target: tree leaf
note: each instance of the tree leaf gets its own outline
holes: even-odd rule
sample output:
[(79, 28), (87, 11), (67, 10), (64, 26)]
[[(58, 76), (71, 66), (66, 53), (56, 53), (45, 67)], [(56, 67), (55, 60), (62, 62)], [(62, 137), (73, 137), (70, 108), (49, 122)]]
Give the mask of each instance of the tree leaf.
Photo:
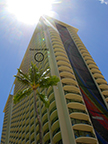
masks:
[(48, 108), (49, 106), (49, 101), (47, 97), (47, 96), (44, 95), (44, 94), (37, 92), (38, 95), (40, 99), (40, 100), (46, 105), (44, 106)]
[(56, 76), (51, 76), (49, 77), (45, 77), (41, 78), (39, 84), (41, 88), (48, 88), (50, 86), (58, 85), (56, 84), (60, 81), (58, 77)]
[(15, 96), (14, 94), (13, 101), (14, 99), (14, 104), (18, 103), (19, 101), (25, 97), (30, 95), (33, 91), (32, 88), (28, 87), (30, 88), (23, 89), (22, 91), (18, 91), (18, 92)]

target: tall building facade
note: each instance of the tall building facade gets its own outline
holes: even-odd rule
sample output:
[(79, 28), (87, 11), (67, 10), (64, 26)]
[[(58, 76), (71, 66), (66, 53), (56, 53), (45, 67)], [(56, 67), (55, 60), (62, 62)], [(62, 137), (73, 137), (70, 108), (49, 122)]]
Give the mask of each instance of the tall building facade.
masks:
[[(48, 144), (107, 144), (108, 142), (108, 85), (95, 62), (82, 42), (77, 34), (77, 29), (64, 23), (49, 17), (45, 16), (46, 17), (41, 17), (30, 42), (24, 57), (21, 64), (20, 69), (25, 73), (27, 73), (31, 63), (31, 61), (35, 63), (40, 70), (45, 70), (50, 67), (50, 71), (47, 75), (55, 75), (59, 77), (60, 81), (57, 86), (51, 87), (47, 89), (39, 89), (40, 92), (44, 93), (48, 96), (50, 104), (49, 109), (45, 108), (44, 104), (37, 98), (37, 104), (42, 126), (43, 144)], [(16, 80), (14, 82), (14, 92), (12, 96), (10, 93), (4, 109), (4, 119), (1, 140), (1, 144), (39, 144), (39, 128), (37, 118), (34, 107), (34, 101), (33, 94), (23, 99), (17, 104), (13, 104), (13, 95), (15, 94), (20, 90), (25, 87)]]

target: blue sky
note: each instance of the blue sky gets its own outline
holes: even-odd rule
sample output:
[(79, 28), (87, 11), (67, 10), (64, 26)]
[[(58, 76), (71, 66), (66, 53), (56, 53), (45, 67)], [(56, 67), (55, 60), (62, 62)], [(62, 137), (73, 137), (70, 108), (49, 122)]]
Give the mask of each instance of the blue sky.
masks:
[[(55, 13), (54, 18), (55, 18), (79, 29), (78, 34), (80, 37), (82, 41), (90, 53), (107, 81), (108, 83), (108, 0), (75, 0), (61, 0), (58, 4), (54, 4), (51, 10)], [(0, 100), (0, 139), (1, 137), (2, 128), (4, 113), (3, 115), (3, 110), (10, 91), (12, 85), (14, 81), (14, 79), (13, 75), (17, 73), (17, 69), (20, 65), (25, 52), (30, 40), (34, 30), (36, 26), (36, 24), (33, 25), (25, 24), (17, 20), (16, 17), (5, 10), (6, 5), (6, 1), (0, 0), (0, 95), (1, 93)]]

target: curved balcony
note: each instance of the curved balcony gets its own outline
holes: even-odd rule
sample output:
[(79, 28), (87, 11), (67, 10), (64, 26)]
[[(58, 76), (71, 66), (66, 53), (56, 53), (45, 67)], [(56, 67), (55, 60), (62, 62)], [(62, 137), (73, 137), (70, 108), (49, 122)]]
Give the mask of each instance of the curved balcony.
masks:
[(53, 92), (53, 88), (50, 86), (47, 91), (47, 96), (48, 96)]
[(108, 85), (106, 84), (101, 84), (100, 83), (99, 88), (103, 90), (108, 90)]
[(51, 122), (56, 116), (57, 118), (57, 109), (55, 107), (55, 110), (51, 113), (50, 118)]
[(58, 116), (54, 117), (51, 121), (51, 125), (54, 125), (52, 124), (58, 120)]
[(87, 60), (93, 60), (91, 56), (85, 56), (84, 59)]
[[(31, 111), (30, 116), (30, 117), (34, 116), (34, 111)], [(29, 115), (28, 114), (28, 116), (29, 116)], [(27, 117), (27, 116), (26, 115), (26, 117)]]
[(84, 124), (91, 125), (90, 121), (79, 118), (78, 119), (72, 118), (70, 116), (72, 126), (73, 125), (80, 124)]
[[(27, 118), (29, 115), (29, 111), (26, 115)], [(33, 114), (33, 111), (32, 112)]]
[(55, 98), (53, 96), (51, 100), (49, 100), (50, 104), (54, 101), (55, 101)]
[(39, 129), (37, 130), (36, 131), (36, 135), (40, 134), (39, 133)]
[(61, 41), (57, 41), (53, 40), (52, 43), (52, 45), (56, 46), (57, 48), (59, 44), (60, 45), (61, 45)]
[(44, 115), (45, 114), (47, 113), (47, 110), (46, 108), (42, 114), (42, 118)]
[(97, 73), (101, 74), (100, 70), (95, 68), (92, 68), (91, 71), (93, 73)]
[(86, 62), (89, 66), (89, 64), (93, 64), (96, 65), (96, 63), (95, 62), (91, 60), (87, 60)]
[(56, 107), (56, 104), (54, 100), (50, 105), (49, 108), (49, 113), (51, 111), (53, 107)]
[(44, 126), (44, 124), (48, 122), (48, 118), (47, 118), (43, 121), (42, 126)]
[(107, 83), (103, 78), (99, 78), (95, 80), (97, 81), (96, 82), (100, 84), (102, 83), (103, 84), (107, 84)]
[(104, 80), (104, 76), (98, 73), (94, 73), (96, 74), (93, 74), (94, 78), (103, 78)]
[(98, 143), (96, 139), (97, 138), (87, 137), (78, 137), (76, 140), (77, 143), (92, 144), (97, 144)]
[(34, 122), (34, 118), (33, 116), (30, 120), (31, 123)]
[(55, 111), (57, 110), (55, 105), (50, 111), (50, 115)]
[(89, 64), (88, 67), (92, 69), (93, 68), (99, 69), (98, 68), (95, 64)]
[[(29, 139), (29, 133), (26, 134), (26, 139)], [(25, 133), (24, 136), (25, 138)]]
[(79, 103), (83, 104), (85, 103), (81, 100), (82, 101), (73, 99), (67, 99), (66, 97), (66, 100), (67, 104), (72, 103), (72, 105), (75, 101), (75, 103)]
[(76, 130), (74, 129), (75, 138), (82, 137), (90, 137), (95, 138), (95, 137), (94, 133), (90, 132), (91, 131), (87, 131), (83, 130), (85, 131), (81, 130)]
[(65, 51), (61, 49), (60, 51), (60, 49), (56, 49), (55, 51), (54, 49), (54, 53), (60, 52), (61, 53), (65, 54), (66, 56), (66, 52)]
[(55, 60), (60, 60), (67, 61), (69, 64), (69, 60), (65, 57), (63, 56), (59, 56), (55, 58), (57, 59)]
[(50, 137), (48, 140), (43, 140), (46, 142), (43, 144), (50, 144)]
[(93, 131), (93, 127), (87, 124), (75, 124), (74, 126), (73, 124), (73, 129), (76, 130), (85, 131), (89, 132)]
[(51, 94), (50, 94), (49, 98), (49, 102), (54, 96), (54, 93), (53, 93)]
[(70, 113), (70, 117), (76, 119), (89, 120), (89, 116), (87, 115), (85, 111), (80, 111), (78, 112), (68, 112)]
[(26, 125), (22, 126), (22, 131), (25, 130), (25, 126)]
[(53, 44), (53, 49), (58, 48), (63, 49), (64, 51), (64, 47), (60, 44), (58, 46), (54, 45)]
[(63, 72), (62, 73), (61, 71), (60, 76), (64, 78), (61, 79), (66, 78), (71, 78), (75, 80), (75, 76), (71, 73), (66, 71)]
[(67, 57), (68, 56), (64, 53), (59, 52), (55, 52), (55, 56), (63, 56)]
[(51, 40), (53, 40), (61, 43), (61, 39), (60, 39), (56, 36), (51, 36)]
[(47, 96), (48, 96), (48, 98), (54, 94), (54, 93), (53, 89), (52, 89)]
[(35, 135), (34, 136), (34, 131), (31, 135), (31, 139), (34, 139)]
[(65, 66), (61, 66), (57, 69), (60, 71), (65, 71), (73, 73), (72, 69), (69, 67)]
[(47, 96), (49, 93), (52, 89), (52, 87), (50, 86), (47, 91)]
[(61, 65), (70, 67), (71, 69), (71, 67), (69, 62), (61, 61), (61, 60), (57, 62), (57, 65), (60, 65), (61, 67)]
[(101, 93), (107, 97), (108, 95), (108, 90), (105, 90)]
[(29, 129), (29, 125), (30, 124), (26, 125), (26, 131), (30, 130)]
[(82, 96), (78, 94), (67, 93), (65, 96), (65, 98), (69, 99), (73, 99), (77, 100), (82, 101)]
[(81, 47), (77, 48), (81, 51), (81, 50), (85, 50), (87, 49), (83, 46), (79, 46)]
[(43, 132), (43, 136), (45, 136), (48, 132), (49, 134), (49, 128), (45, 129), (45, 131)]
[(56, 120), (52, 125), (51, 129), (52, 129), (54, 132), (56, 128), (57, 129), (59, 126), (59, 120)]
[(58, 46), (54, 48), (54, 52), (59, 51), (64, 52), (62, 53), (66, 53), (64, 49), (65, 48), (62, 48)]
[(61, 135), (60, 128), (57, 128), (53, 133), (53, 139), (54, 143), (59, 142), (57, 141), (61, 140)]
[(50, 136), (49, 131), (44, 135), (44, 139), (43, 137), (44, 141), (46, 141), (50, 139)]
[(33, 139), (35, 138), (31, 139), (30, 144), (35, 144), (35, 139)]
[(44, 130), (48, 128), (48, 122), (46, 122), (43, 127), (43, 131), (46, 131)]
[(83, 53), (81, 54), (84, 58), (84, 56), (89, 56), (90, 57), (92, 56), (88, 53)]
[(46, 108), (45, 105), (42, 107), (42, 109), (41, 113), (43, 113)]
[(40, 124), (36, 125), (36, 132), (39, 131), (39, 125)]
[[(80, 94), (79, 88), (78, 88), (75, 86), (74, 86), (67, 85), (63, 87), (63, 89), (64, 91), (70, 93), (71, 92), (77, 94), (75, 93)], [(67, 94), (68, 93), (66, 93), (66, 94)]]
[[(78, 42), (77, 43), (78, 48), (79, 47), (83, 47), (83, 44)], [(78, 37), (74, 38), (77, 39), (78, 39)]]
[[(36, 136), (37, 142), (40, 142), (39, 141), (39, 132)], [(39, 143), (37, 143), (37, 144), (38, 144)]]
[(30, 129), (30, 134), (31, 136), (33, 132), (34, 134), (34, 126), (33, 129)]
[(68, 84), (77, 86), (77, 82), (75, 80), (68, 78), (62, 78), (61, 82), (64, 84), (64, 83), (68, 85)]
[(43, 115), (45, 116), (42, 117), (42, 123), (47, 117), (47, 113)]
[(79, 52), (84, 53), (90, 53), (86, 50), (88, 49), (83, 49), (85, 48), (79, 50), (81, 51)]
[(77, 115), (81, 114), (79, 113), (86, 114), (88, 113), (84, 110), (78, 109), (77, 106), (75, 110), (75, 108), (73, 109), (68, 107), (69, 112), (70, 116), (74, 113)]
[(108, 97), (105, 99), (108, 104)]

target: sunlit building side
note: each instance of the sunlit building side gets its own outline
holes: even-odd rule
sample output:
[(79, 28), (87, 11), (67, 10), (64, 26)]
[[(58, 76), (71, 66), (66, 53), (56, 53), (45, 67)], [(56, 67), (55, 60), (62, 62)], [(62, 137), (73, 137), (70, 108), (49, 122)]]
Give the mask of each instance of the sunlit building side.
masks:
[[(31, 61), (35, 63), (40, 70), (44, 71), (49, 68), (51, 69), (48, 75), (55, 75), (59, 77), (60, 81), (57, 86), (51, 87), (47, 89), (38, 89), (38, 91), (44, 93), (48, 96), (50, 104), (48, 110), (43, 103), (37, 98), (37, 105), (41, 120), (42, 128), (43, 143), (47, 144), (107, 144), (108, 142), (108, 102), (108, 87), (107, 83), (93, 59), (84, 45), (77, 34), (78, 29), (59, 21), (49, 17), (45, 16), (46, 17), (41, 17), (32, 37), (28, 47), (21, 64), (20, 69), (25, 73), (27, 73), (31, 63)], [(34, 105), (34, 99), (33, 94), (23, 99), (17, 104), (13, 104), (13, 95), (17, 93), (18, 91), (23, 89), (24, 85), (15, 80), (13, 89), (14, 89), (13, 94), (10, 93), (3, 112), (5, 113), (4, 118), (1, 140), (1, 144), (39, 144), (39, 127), (35, 110)]]

